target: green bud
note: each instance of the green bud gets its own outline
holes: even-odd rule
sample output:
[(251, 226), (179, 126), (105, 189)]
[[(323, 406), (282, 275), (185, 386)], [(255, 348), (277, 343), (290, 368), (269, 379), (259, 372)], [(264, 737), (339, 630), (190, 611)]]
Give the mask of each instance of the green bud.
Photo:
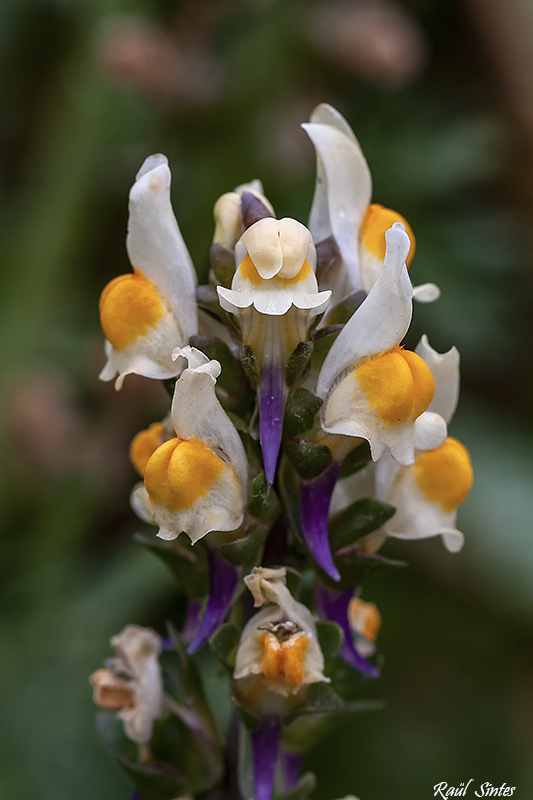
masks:
[(316, 417), (323, 403), (323, 402), (318, 396), (306, 389), (299, 387), (294, 392), (287, 405), (284, 422), (284, 435), (288, 438), (296, 437), (310, 430), (314, 427)]

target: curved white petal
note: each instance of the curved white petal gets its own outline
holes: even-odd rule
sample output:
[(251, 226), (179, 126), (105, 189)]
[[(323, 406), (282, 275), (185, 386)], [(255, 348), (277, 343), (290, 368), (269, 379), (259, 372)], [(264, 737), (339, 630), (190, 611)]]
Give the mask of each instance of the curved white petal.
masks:
[(182, 332), (182, 340), (177, 344), (185, 344), (190, 336), (197, 333), (197, 320), (195, 291), (196, 276), (190, 256), (184, 242), (171, 206), (170, 193), (171, 176), (166, 157), (157, 155), (147, 158), (136, 176), (136, 181), (130, 192), (128, 233), (126, 244), (132, 266), (146, 276), (168, 299)]
[(279, 235), (279, 221), (273, 218), (265, 218), (253, 224), (243, 234), (240, 240), (245, 246), (257, 270), (263, 279), (267, 280), (278, 274), (282, 267), (284, 258), (281, 239)]
[(121, 350), (115, 350), (106, 339), (105, 348), (108, 359), (98, 378), (104, 381), (112, 380), (118, 372), (115, 387), (117, 391), (121, 389), (125, 377), (129, 374), (137, 374), (148, 378), (164, 380), (177, 376), (181, 370), (181, 366), (174, 363), (171, 356), (173, 349), (177, 346), (183, 344), (183, 335), (173, 315), (166, 312), (154, 327), (149, 328), (145, 335), (136, 337), (133, 341)]
[(426, 411), (419, 416), (415, 422), (415, 446), (417, 450), (430, 450), (438, 448), (446, 441), (447, 435), (447, 426), (445, 421), (440, 415), (430, 411)]
[(244, 448), (238, 433), (217, 398), (215, 392), (216, 379), (220, 373), (220, 365), (218, 361), (210, 361), (201, 351), (188, 346), (175, 353), (187, 359), (189, 366), (184, 370), (176, 383), (171, 410), (171, 416), (177, 436), (186, 440), (194, 438), (205, 443), (208, 448), (219, 455), (235, 469), (241, 485), (241, 493), (246, 492), (248, 472), (248, 464)]
[(367, 297), (344, 327), (326, 357), (318, 378), (317, 393), (321, 398), (325, 398), (336, 378), (347, 368), (370, 356), (391, 350), (399, 344), (408, 330), (412, 314), (412, 289), (405, 264), (405, 260), (410, 248), (410, 240), (401, 223), (396, 223), (386, 233), (387, 248), (382, 270), (379, 276)]
[(440, 354), (430, 346), (428, 338), (424, 333), (415, 351), (426, 363), (432, 372), (435, 382), (435, 394), (428, 410), (440, 414), (446, 422), (450, 422), (457, 406), (459, 394), (460, 374), (459, 370), (460, 358), (457, 348), (453, 347), (446, 353)]
[(457, 552), (461, 549), (464, 539), (463, 534), (455, 528), (457, 511), (445, 512), (439, 502), (432, 502), (428, 500), (416, 482), (414, 468), (406, 467), (398, 470), (390, 491), (388, 501), (397, 508), (395, 515), (385, 524), (384, 529), (389, 537), (404, 539), (422, 539), (442, 535), (446, 547), (452, 552)]
[(413, 287), (413, 298), (417, 301), (423, 303), (430, 303), (439, 299), (441, 294), (441, 290), (436, 284), (430, 283), (426, 283)]
[(360, 273), (358, 251), (359, 228), (371, 198), (372, 188), (370, 171), (355, 136), (342, 116), (329, 106), (324, 105), (315, 110), (310, 122), (302, 125), (313, 143), (317, 154), (317, 180), (309, 224), (315, 241), (320, 241), (332, 233), (335, 239), (354, 288), (360, 288)]

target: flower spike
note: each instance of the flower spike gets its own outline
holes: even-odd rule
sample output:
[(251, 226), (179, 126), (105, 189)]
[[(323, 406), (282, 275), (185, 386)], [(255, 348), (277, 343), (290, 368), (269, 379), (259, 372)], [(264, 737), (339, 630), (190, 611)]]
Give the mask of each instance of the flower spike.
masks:
[(247, 493), (248, 471), (246, 455), (239, 435), (217, 399), (215, 392), (216, 379), (220, 372), (220, 363), (209, 359), (197, 349), (188, 346), (174, 351), (175, 358), (185, 358), (189, 364), (176, 382), (171, 412), (176, 437), (168, 440), (155, 450), (147, 462), (144, 473), (144, 485), (134, 490), (132, 502), (137, 513), (159, 525), (158, 536), (164, 539), (174, 539), (184, 530), (193, 543), (213, 530), (231, 531), (239, 528), (243, 519)]
[(134, 272), (117, 277), (104, 288), (100, 300), (100, 316), (106, 339), (107, 362), (99, 377), (106, 382), (118, 374), (115, 388), (120, 389), (126, 374), (134, 373), (157, 379), (168, 379), (179, 374), (179, 366), (173, 363), (171, 356), (174, 347), (186, 345), (190, 336), (197, 334), (197, 314), (195, 297), (196, 277), (193, 265), (177, 224), (170, 201), (170, 172), (166, 158), (160, 154), (147, 158), (136, 177), (136, 181), (130, 192), (127, 250)]

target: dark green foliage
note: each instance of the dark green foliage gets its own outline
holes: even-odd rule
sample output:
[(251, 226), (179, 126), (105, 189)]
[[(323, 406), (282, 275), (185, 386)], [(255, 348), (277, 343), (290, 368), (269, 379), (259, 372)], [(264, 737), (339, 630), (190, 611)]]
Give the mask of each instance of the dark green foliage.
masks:
[(193, 548), (186, 534), (182, 534), (172, 543), (164, 541), (156, 537), (145, 534), (138, 533), (134, 535), (136, 541), (157, 555), (170, 569), (175, 576), (182, 591), (193, 599), (202, 599), (209, 593), (209, 581), (207, 559), (205, 548), (197, 543)]
[(317, 621), (316, 625), (318, 641), (326, 662), (337, 655), (343, 643), (344, 635), (340, 626), (336, 622)]
[(353, 503), (329, 523), (329, 536), (332, 552), (352, 544), (360, 538), (375, 531), (387, 522), (395, 514), (395, 507), (369, 498), (364, 498)]
[(323, 403), (323, 401), (310, 391), (299, 386), (290, 397), (286, 409), (284, 423), (284, 436), (288, 438), (296, 437), (310, 430), (314, 427), (317, 415)]
[(299, 343), (291, 355), (287, 364), (285, 372), (285, 379), (287, 386), (291, 387), (302, 377), (308, 365), (314, 349), (313, 343), (309, 341), (304, 341)]
[(279, 501), (275, 491), (267, 482), (264, 472), (261, 472), (252, 483), (251, 497), (248, 506), (248, 512), (255, 518), (267, 523), (273, 523), (279, 515), (281, 510)]
[(317, 477), (332, 465), (333, 457), (332, 452), (327, 446), (316, 444), (300, 438), (294, 438), (288, 440), (285, 444), (285, 450), (289, 459), (300, 476), (305, 480), (310, 480)]

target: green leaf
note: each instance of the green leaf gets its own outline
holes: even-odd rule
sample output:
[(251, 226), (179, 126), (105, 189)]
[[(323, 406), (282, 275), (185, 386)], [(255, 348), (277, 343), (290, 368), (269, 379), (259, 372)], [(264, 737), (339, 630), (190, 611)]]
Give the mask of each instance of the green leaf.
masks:
[(343, 462), (340, 474), (340, 479), (347, 477), (357, 472), (371, 461), (371, 452), (369, 443), (364, 439), (361, 443), (346, 456)]
[(299, 494), (299, 477), (291, 463), (287, 457), (283, 456), (280, 464), (278, 486), (280, 496), (285, 513), (288, 531), (289, 535), (292, 540), (291, 544), (296, 545), (301, 552), (305, 552), (304, 537), (301, 521), (300, 513)]
[(221, 365), (221, 373), (217, 381), (217, 386), (231, 396), (240, 397), (250, 392), (250, 386), (240, 362), (234, 357), (228, 345), (223, 341), (215, 337), (198, 335), (190, 337), (190, 344), (205, 353), (208, 358), (217, 360)]
[(217, 630), (212, 636), (209, 641), (211, 648), (216, 656), (226, 669), (232, 674), (235, 664), (235, 658), (238, 645), (240, 640), (241, 632), (235, 625), (225, 623), (217, 629)]
[(318, 641), (326, 662), (337, 655), (342, 645), (344, 638), (344, 634), (341, 628), (337, 623), (330, 621), (317, 621), (316, 625)]
[(366, 292), (359, 290), (354, 292), (344, 299), (327, 313), (326, 321), (328, 326), (341, 324), (345, 325), (366, 298)]
[(288, 457), (298, 473), (305, 480), (309, 480), (317, 477), (327, 469), (332, 464), (333, 458), (331, 450), (325, 445), (316, 444), (300, 438), (293, 438), (286, 441), (285, 446), (285, 450)]
[(305, 772), (300, 778), (295, 786), (290, 790), (281, 794), (276, 795), (276, 800), (305, 800), (309, 797), (316, 787), (317, 783), (315, 774), (312, 772)]
[(302, 585), (302, 575), (296, 570), (290, 567), (286, 567), (286, 584), (292, 596), (297, 599), (299, 595)]
[(285, 376), (286, 384), (290, 387), (300, 379), (308, 365), (314, 348), (313, 343), (309, 341), (302, 341), (297, 346), (292, 353), (286, 367)]
[(340, 582), (335, 582), (328, 576), (315, 564), (313, 565), (320, 579), (329, 588), (339, 593), (355, 586), (359, 586), (372, 579), (388, 576), (407, 566), (406, 562), (395, 560), (376, 554), (368, 554), (354, 548), (351, 550), (334, 556), (335, 563), (340, 572), (341, 578)]
[(170, 569), (176, 578), (182, 591), (191, 598), (199, 600), (205, 597), (209, 592), (209, 578), (207, 558), (205, 548), (198, 542), (193, 549), (187, 534), (182, 534), (171, 543), (146, 534), (137, 533), (133, 535), (136, 541), (160, 557)]
[(244, 536), (234, 541), (220, 545), (219, 549), (222, 556), (231, 563), (237, 566), (241, 566), (245, 564), (260, 562), (264, 545), (269, 532), (269, 527), (265, 525), (258, 525)]
[(97, 715), (97, 722), (99, 731), (106, 744), (121, 766), (133, 781), (141, 794), (144, 800), (172, 800), (183, 795), (187, 786), (187, 776), (180, 770), (171, 764), (153, 763), (144, 765), (137, 762), (137, 745), (126, 737), (123, 731), (123, 725), (114, 712), (102, 711)]
[(367, 700), (350, 703), (346, 703), (340, 708), (321, 713), (298, 716), (288, 721), (282, 737), (283, 744), (299, 752), (304, 752), (315, 746), (327, 735), (334, 730), (338, 729), (339, 725), (349, 723), (353, 725), (353, 719), (365, 712), (380, 710), (383, 706), (382, 701)]
[(360, 538), (375, 531), (387, 522), (395, 514), (395, 508), (391, 505), (367, 498), (354, 502), (329, 524), (329, 536), (331, 548), (334, 552), (353, 543)]
[(252, 349), (249, 345), (243, 344), (240, 351), (242, 367), (252, 389), (255, 391), (259, 384), (259, 371), (256, 359)]
[(248, 512), (255, 518), (265, 522), (272, 523), (279, 517), (281, 511), (279, 500), (275, 491), (267, 482), (264, 472), (261, 472), (252, 483), (252, 487), (251, 496), (248, 507)]
[(291, 438), (299, 436), (310, 430), (314, 427), (316, 417), (323, 403), (319, 397), (306, 389), (299, 387), (294, 392), (290, 398), (286, 409), (284, 423), (284, 436)]
[(230, 288), (235, 271), (235, 255), (234, 250), (219, 243), (212, 243), (209, 256), (212, 269), (217, 283), (227, 288)]
[(330, 684), (322, 682), (318, 682), (308, 685), (307, 692), (304, 701), (295, 707), (286, 718), (287, 724), (301, 715), (310, 715), (327, 713), (341, 709), (344, 704), (340, 697), (331, 686)]

